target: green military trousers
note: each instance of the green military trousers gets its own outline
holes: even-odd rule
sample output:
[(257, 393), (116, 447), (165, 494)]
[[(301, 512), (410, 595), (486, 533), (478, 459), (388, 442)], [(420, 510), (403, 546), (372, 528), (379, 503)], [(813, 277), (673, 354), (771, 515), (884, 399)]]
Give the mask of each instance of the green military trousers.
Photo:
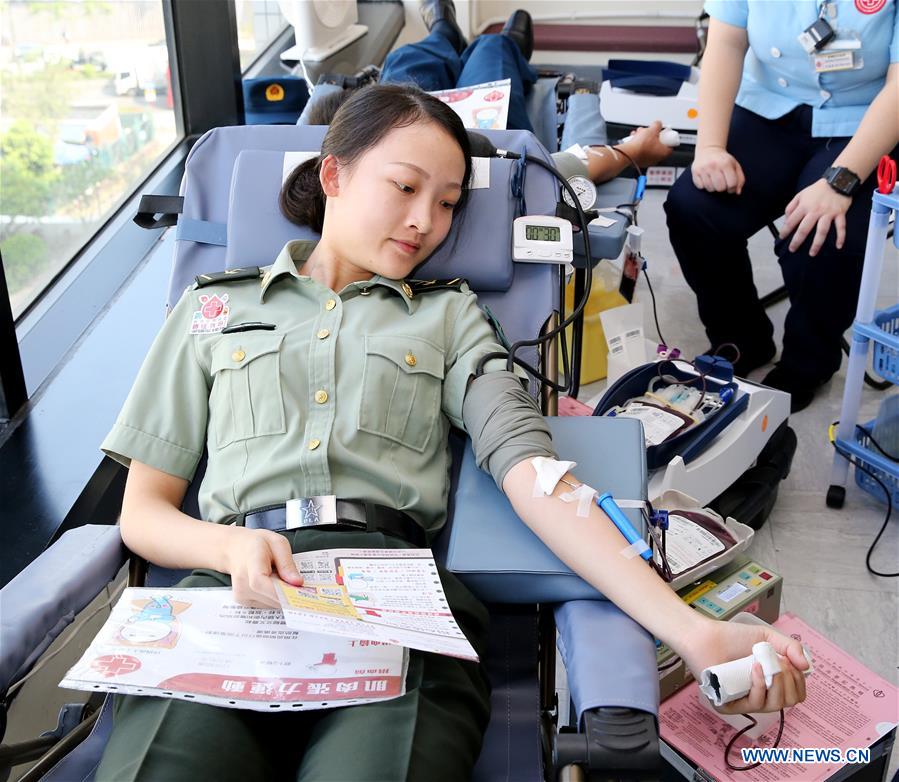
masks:
[[(483, 666), (468, 661), (411, 650), (405, 696), (377, 703), (303, 713), (268, 713), (217, 707), (173, 699), (136, 696), (117, 696), (113, 731), (96, 775), (97, 782), (134, 780), (187, 781), (301, 780), (305, 782), (395, 782), (401, 780), (461, 782), (470, 778), (489, 717), (489, 688)], [(456, 621), (481, 657), (486, 647), (487, 611), (453, 575), (441, 569), (440, 577)], [(294, 552), (330, 548), (409, 548), (404, 541), (377, 533), (306, 530), (287, 533)], [(180, 587), (230, 587), (230, 576), (200, 569), (181, 582)]]

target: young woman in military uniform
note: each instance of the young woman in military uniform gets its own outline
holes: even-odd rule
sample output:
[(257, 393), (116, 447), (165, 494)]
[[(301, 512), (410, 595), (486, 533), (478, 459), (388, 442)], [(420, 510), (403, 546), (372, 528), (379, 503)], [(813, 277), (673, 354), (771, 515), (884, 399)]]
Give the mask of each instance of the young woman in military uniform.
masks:
[[(464, 206), (471, 166), (468, 138), (457, 116), (441, 102), (413, 88), (375, 85), (356, 93), (336, 114), (317, 158), (302, 165), (285, 183), (281, 209), (293, 220), (321, 230), (320, 242), (290, 242), (264, 275), (209, 275), (183, 294), (154, 344), (124, 408), (102, 448), (130, 467), (121, 519), (123, 540), (134, 552), (164, 567), (195, 569), (181, 586), (232, 586), (236, 600), (251, 606), (278, 606), (269, 575), (300, 583), (291, 552), (331, 547), (402, 548), (426, 544), (444, 523), (448, 488), (448, 434), (451, 424), (468, 431), (480, 463), (510, 498), (521, 518), (569, 565), (680, 654), (694, 670), (749, 654), (753, 643), (768, 638), (789, 661), (768, 691), (758, 671), (751, 693), (728, 711), (775, 710), (805, 698), (800, 644), (772, 631), (712, 622), (686, 606), (640, 559), (624, 559), (621, 534), (595, 506), (589, 518), (577, 518), (575, 504), (532, 497), (535, 475), (530, 457), (556, 455), (535, 404), (500, 360), (475, 379), (479, 358), (501, 349), (466, 284), (425, 286), (419, 291), (405, 278), (443, 241)], [(458, 780), (469, 778), (489, 715), (488, 687), (480, 665), (412, 650), (405, 696), (384, 702), (307, 713), (263, 714), (168, 699), (125, 696), (118, 701), (113, 733), (97, 775), (98, 780), (153, 779)], [(282, 531), (286, 499), (336, 494), (341, 526)], [(483, 653), (487, 611), (451, 574), (440, 575), (456, 620), (476, 649)], [(209, 458), (199, 497), (202, 522), (179, 511), (204, 447)], [(209, 314), (219, 321), (208, 334)]]

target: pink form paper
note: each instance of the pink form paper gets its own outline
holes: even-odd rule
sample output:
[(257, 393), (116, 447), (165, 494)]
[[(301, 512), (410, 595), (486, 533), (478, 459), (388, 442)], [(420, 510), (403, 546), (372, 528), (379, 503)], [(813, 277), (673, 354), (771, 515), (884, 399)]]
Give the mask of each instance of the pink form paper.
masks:
[[(807, 680), (807, 696), (804, 702), (785, 711), (784, 731), (778, 747), (829, 748), (870, 747), (899, 721), (899, 689), (869, 670), (791, 613), (785, 613), (773, 624), (778, 630), (807, 644), (814, 659), (814, 672)], [(810, 764), (764, 764), (749, 771), (731, 771), (724, 763), (724, 748), (737, 731), (700, 704), (698, 684), (694, 681), (661, 704), (659, 716), (661, 739), (719, 781), (736, 780), (743, 782), (816, 782), (832, 776), (843, 764), (832, 763)], [(753, 745), (752, 740), (742, 736), (731, 749), (728, 760), (735, 766), (744, 766), (739, 749)], [(780, 720), (775, 720), (773, 726), (755, 741), (755, 746), (771, 747), (776, 736)]]

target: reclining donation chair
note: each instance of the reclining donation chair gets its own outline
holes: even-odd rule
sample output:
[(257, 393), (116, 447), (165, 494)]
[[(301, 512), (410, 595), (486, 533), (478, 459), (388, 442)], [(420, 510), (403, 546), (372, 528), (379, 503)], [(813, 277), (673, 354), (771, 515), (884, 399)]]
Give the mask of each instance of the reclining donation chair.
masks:
[[(448, 524), (435, 545), (435, 554), (490, 606), (492, 622), (488, 667), (493, 685), (493, 714), (473, 778), (490, 782), (553, 779), (566, 766), (568, 779), (602, 769), (603, 775), (644, 776), (658, 764), (657, 714), (658, 690), (654, 640), (645, 631), (557, 560), (515, 515), (488, 475), (478, 470), (465, 437), (453, 435), (454, 462)], [(197, 274), (270, 263), (286, 241), (316, 235), (285, 220), (276, 208), (281, 181), (305, 152), (318, 151), (325, 127), (257, 126), (220, 128), (203, 135), (190, 153), (182, 186), (182, 202), (145, 197), (147, 213), (170, 213), (158, 220), (161, 225), (177, 222), (175, 261), (169, 289), (169, 307)], [(489, 187), (474, 190), (458, 242), (447, 241), (415, 274), (418, 279), (465, 277), (511, 341), (535, 337), (558, 316), (559, 266), (512, 263), (510, 234), (517, 201), (509, 192), (515, 161), (491, 159)], [(3, 648), (0, 657), (0, 688), (3, 692), (28, 672), (50, 643), (118, 572), (127, 558), (116, 527), (87, 526), (67, 533), (2, 591)], [(635, 420), (588, 418), (548, 418), (559, 454), (578, 461), (578, 478), (620, 499), (646, 500), (646, 469), (642, 430)], [(91, 780), (111, 725), (110, 698), (99, 711), (66, 735), (25, 778), (68, 781)], [(554, 214), (558, 188), (553, 179), (538, 167), (528, 166), (524, 189), (530, 214)], [(556, 630), (573, 702), (571, 724), (558, 726), (555, 693)], [(488, 131), (497, 147), (549, 157), (541, 144), (527, 131)], [(523, 351), (522, 358), (552, 373), (556, 345), (550, 349)], [(179, 575), (150, 568), (148, 584), (169, 584)], [(196, 515), (195, 500), (202, 464), (184, 506)], [(625, 509), (636, 528), (646, 531), (639, 509)], [(132, 583), (139, 584), (140, 561), (132, 561)], [(48, 581), (47, 571), (64, 575)], [(550, 397), (543, 393), (544, 413)]]

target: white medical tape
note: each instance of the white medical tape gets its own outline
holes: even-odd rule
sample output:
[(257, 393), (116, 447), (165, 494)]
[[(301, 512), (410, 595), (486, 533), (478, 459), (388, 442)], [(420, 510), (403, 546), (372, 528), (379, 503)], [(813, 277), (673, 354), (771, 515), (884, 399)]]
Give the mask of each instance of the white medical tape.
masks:
[(626, 559), (631, 559), (638, 556), (641, 556), (644, 552), (649, 550), (649, 547), (644, 540), (641, 539), (636, 541), (622, 550), (621, 553)]
[(575, 487), (573, 491), (564, 493), (559, 498), (566, 502), (571, 502), (578, 501), (578, 506), (576, 516), (584, 518), (589, 517), (590, 508), (597, 493), (593, 488), (585, 484)]
[(647, 504), (647, 502), (643, 500), (636, 500), (620, 499), (615, 496), (615, 502), (621, 509), (643, 509)]
[(561, 478), (571, 469), (576, 466), (576, 462), (570, 461), (561, 461), (545, 457), (535, 457), (530, 460), (536, 472), (536, 477), (533, 496), (551, 495)]

